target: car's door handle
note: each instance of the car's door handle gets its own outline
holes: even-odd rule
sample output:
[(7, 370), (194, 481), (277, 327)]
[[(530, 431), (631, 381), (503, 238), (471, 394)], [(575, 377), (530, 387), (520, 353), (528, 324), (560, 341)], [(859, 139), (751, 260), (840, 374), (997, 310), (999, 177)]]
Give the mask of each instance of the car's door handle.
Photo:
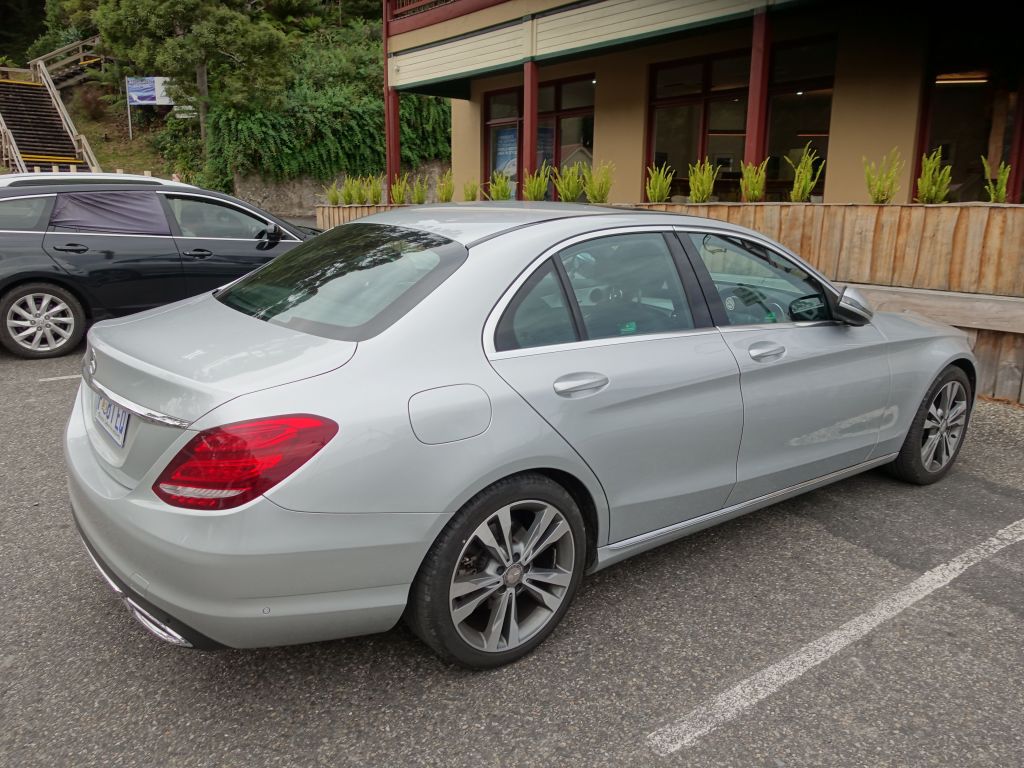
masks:
[(76, 243), (69, 243), (62, 246), (53, 246), (54, 250), (63, 252), (78, 253), (84, 253), (89, 250), (88, 246)]
[(553, 388), (556, 394), (565, 397), (572, 397), (580, 394), (597, 392), (607, 386), (609, 382), (608, 377), (598, 373), (588, 372), (581, 372), (564, 375), (558, 378), (553, 384)]
[(761, 362), (777, 359), (783, 356), (786, 351), (786, 347), (782, 345), (772, 342), (757, 342), (748, 347), (748, 354), (754, 361)]
[(210, 250), (197, 248), (184, 252), (185, 256), (195, 259), (200, 260), (208, 258), (214, 254)]

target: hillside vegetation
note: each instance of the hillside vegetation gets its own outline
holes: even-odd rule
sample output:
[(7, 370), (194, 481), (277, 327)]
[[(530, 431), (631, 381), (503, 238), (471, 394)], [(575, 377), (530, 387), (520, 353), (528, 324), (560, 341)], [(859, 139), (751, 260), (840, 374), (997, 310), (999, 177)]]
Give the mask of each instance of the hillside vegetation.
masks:
[[(110, 111), (123, 113), (123, 84), (125, 75), (173, 77), (171, 92), (177, 103), (195, 105), (199, 118), (188, 120), (167, 117), (165, 108), (133, 107), (133, 118), (162, 159), (163, 168), (151, 168), (215, 188), (230, 189), (234, 174), (257, 173), (269, 179), (291, 179), (306, 176), (326, 180), (340, 173), (368, 174), (381, 172), (384, 166), (383, 67), (379, 3), (362, 0), (326, 2), (322, 0), (268, 0), (261, 4), (240, 0), (47, 0), (47, 31), (31, 50), (74, 37), (99, 33), (102, 50), (113, 59), (96, 83)], [(433, 159), (447, 160), (450, 153), (450, 108), (446, 100), (416, 96), (402, 96), (402, 163), (411, 167)], [(98, 154), (103, 143), (114, 149), (120, 137), (97, 143), (94, 132), (104, 120), (102, 105), (86, 110), (86, 131)], [(127, 168), (131, 163), (113, 161), (111, 166)]]

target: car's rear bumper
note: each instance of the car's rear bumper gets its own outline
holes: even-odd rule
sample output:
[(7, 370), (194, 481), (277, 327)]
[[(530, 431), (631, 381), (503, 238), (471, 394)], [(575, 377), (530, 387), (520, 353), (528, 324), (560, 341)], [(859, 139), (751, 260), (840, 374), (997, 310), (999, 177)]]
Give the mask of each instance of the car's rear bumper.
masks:
[(258, 647), (303, 643), (384, 631), (398, 622), (406, 603), (409, 588), (423, 557), (444, 520), (436, 514), (312, 514), (286, 510), (263, 497), (227, 513), (192, 514), (163, 504), (143, 485), (131, 491), (113, 480), (94, 459), (77, 405), (64, 438), (70, 497), (75, 521), (101, 573), (134, 604), (133, 613), (150, 629), (167, 629), (194, 647)]

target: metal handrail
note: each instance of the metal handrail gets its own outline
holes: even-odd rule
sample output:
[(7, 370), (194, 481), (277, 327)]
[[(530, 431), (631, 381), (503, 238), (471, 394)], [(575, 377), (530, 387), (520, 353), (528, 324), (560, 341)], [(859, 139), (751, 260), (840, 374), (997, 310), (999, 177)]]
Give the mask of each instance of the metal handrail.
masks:
[(99, 172), (101, 169), (97, 160), (86, 137), (77, 131), (71, 118), (67, 111), (47, 68), (38, 59), (33, 61), (33, 68), (37, 77), (47, 90), (60, 118), (64, 128), (72, 140), (76, 148), (76, 152), (86, 163), (92, 172)]
[(23, 173), (27, 172), (27, 168), (22, 158), (15, 139), (13, 135), (7, 127), (1, 115), (0, 116), (0, 160), (14, 171)]
[(100, 37), (97, 35), (81, 40), (75, 41), (29, 61), (29, 65), (33, 68), (41, 66), (49, 69), (50, 61), (78, 48), (78, 53), (84, 53), (86, 48), (92, 49), (99, 43)]

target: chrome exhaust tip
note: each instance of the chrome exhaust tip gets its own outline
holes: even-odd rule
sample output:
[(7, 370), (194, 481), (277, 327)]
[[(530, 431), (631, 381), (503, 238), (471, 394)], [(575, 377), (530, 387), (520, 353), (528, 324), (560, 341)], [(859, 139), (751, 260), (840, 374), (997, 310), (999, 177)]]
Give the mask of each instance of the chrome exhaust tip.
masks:
[(129, 597), (125, 596), (122, 599), (126, 607), (133, 617), (151, 634), (163, 641), (180, 647), (193, 648), (192, 644), (185, 638), (168, 626), (162, 623)]

